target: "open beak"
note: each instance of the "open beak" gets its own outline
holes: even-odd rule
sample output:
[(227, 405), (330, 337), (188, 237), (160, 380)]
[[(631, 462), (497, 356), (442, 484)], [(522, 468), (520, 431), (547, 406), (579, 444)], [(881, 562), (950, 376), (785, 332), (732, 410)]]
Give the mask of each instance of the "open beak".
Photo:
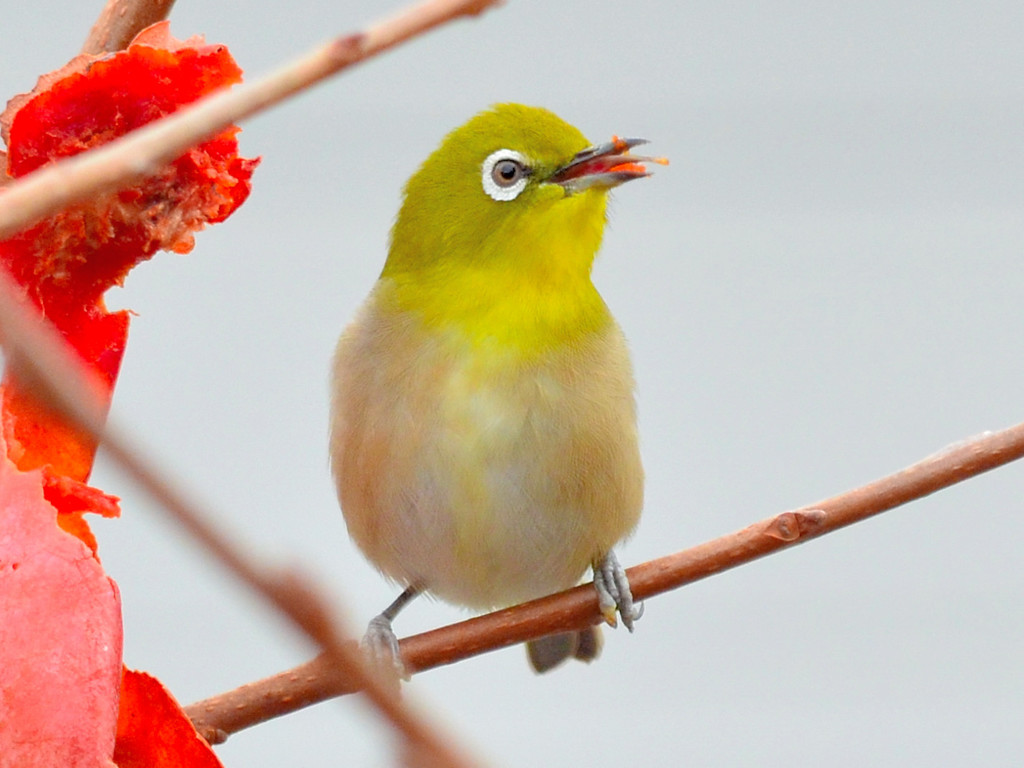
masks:
[(547, 181), (561, 185), (570, 194), (593, 188), (609, 189), (625, 182), (651, 175), (644, 163), (668, 164), (667, 159), (630, 155), (629, 150), (648, 141), (640, 138), (622, 138), (614, 137), (611, 142), (588, 148), (576, 154), (570, 162), (555, 171)]

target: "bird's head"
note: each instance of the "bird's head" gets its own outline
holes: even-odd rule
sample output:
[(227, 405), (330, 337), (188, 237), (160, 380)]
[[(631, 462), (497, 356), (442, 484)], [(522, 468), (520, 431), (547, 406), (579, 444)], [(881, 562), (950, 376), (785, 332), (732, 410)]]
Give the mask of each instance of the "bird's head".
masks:
[(644, 161), (663, 161), (629, 155), (629, 150), (644, 140), (620, 139), (592, 147), (580, 131), (548, 110), (515, 104), (501, 104), (479, 114), (450, 133), (410, 179), (405, 188), (403, 204), (394, 227), (385, 276), (408, 272), (443, 275), (455, 270), (511, 271), (520, 277), (553, 278), (566, 271), (588, 275), (603, 232), (607, 190), (622, 183), (649, 175)]
[(648, 174), (643, 162), (662, 160), (632, 156), (628, 151), (643, 140), (619, 139), (592, 147), (581, 132), (545, 109), (502, 103), (480, 114), (450, 133), (407, 183), (402, 206), (392, 231), (389, 254), (381, 277), (393, 309), (414, 313), (430, 327), (458, 329), (460, 337), (531, 356), (607, 326), (611, 317), (590, 279), (591, 267), (602, 238), (608, 189)]

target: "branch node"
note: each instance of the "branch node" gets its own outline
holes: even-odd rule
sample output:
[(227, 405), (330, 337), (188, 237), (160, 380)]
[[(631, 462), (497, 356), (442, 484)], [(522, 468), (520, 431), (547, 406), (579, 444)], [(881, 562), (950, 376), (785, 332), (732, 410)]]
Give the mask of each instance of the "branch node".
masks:
[(357, 32), (337, 38), (330, 43), (327, 52), (328, 57), (339, 67), (359, 59), (365, 52), (367, 36), (362, 32)]
[(211, 746), (221, 744), (227, 741), (229, 733), (222, 729), (206, 726), (197, 727), (197, 731), (201, 737), (205, 739)]
[(806, 509), (802, 510), (784, 512), (771, 519), (767, 524), (764, 530), (764, 534), (784, 542), (793, 542), (815, 532), (826, 519), (826, 513), (820, 509)]

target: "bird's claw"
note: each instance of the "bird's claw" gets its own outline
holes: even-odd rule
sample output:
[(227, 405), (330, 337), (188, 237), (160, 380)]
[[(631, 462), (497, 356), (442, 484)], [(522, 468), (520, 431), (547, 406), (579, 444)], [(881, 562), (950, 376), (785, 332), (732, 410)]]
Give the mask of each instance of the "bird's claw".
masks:
[(600, 561), (594, 564), (594, 583), (598, 596), (600, 610), (607, 624), (615, 628), (618, 624), (617, 617), (621, 616), (623, 625), (632, 633), (634, 627), (634, 623), (642, 617), (644, 609), (643, 603), (634, 603), (628, 579), (624, 570), (617, 560), (613, 551), (609, 551)]
[(398, 639), (393, 630), (390, 618), (382, 613), (371, 620), (361, 641), (360, 646), (371, 662), (376, 668), (390, 673), (400, 679), (408, 681), (410, 677), (406, 669), (401, 656)]

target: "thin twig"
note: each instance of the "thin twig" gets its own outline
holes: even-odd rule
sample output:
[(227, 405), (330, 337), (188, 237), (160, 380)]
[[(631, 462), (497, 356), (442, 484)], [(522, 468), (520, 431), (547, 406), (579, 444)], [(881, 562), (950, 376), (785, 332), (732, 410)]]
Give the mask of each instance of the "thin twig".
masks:
[(81, 49), (82, 54), (98, 54), (123, 50), (141, 30), (156, 22), (166, 18), (174, 4), (174, 0), (108, 0), (103, 10), (91, 30)]
[[(874, 516), (1020, 458), (1024, 456), (1024, 423), (956, 444), (897, 473), (801, 509), (782, 513), (696, 547), (633, 567), (627, 571), (635, 599), (646, 599)], [(556, 632), (583, 628), (603, 620), (592, 585), (584, 585), (563, 593), (403, 639), (401, 643), (402, 658), (409, 672), (423, 671)], [(202, 734), (214, 730), (223, 737), (258, 723), (355, 690), (355, 683), (326, 675), (330, 663), (321, 657), (290, 670), (191, 705), (185, 709)]]
[(188, 148), (334, 74), (457, 17), (481, 12), (499, 0), (427, 0), (358, 32), (335, 39), (293, 63), (279, 68), (267, 76), (230, 89), (218, 92), (102, 147), (53, 163), (7, 186), (0, 200), (0, 239), (8, 238), (45, 217), (100, 193), (126, 184), (153, 173), (182, 154)]

